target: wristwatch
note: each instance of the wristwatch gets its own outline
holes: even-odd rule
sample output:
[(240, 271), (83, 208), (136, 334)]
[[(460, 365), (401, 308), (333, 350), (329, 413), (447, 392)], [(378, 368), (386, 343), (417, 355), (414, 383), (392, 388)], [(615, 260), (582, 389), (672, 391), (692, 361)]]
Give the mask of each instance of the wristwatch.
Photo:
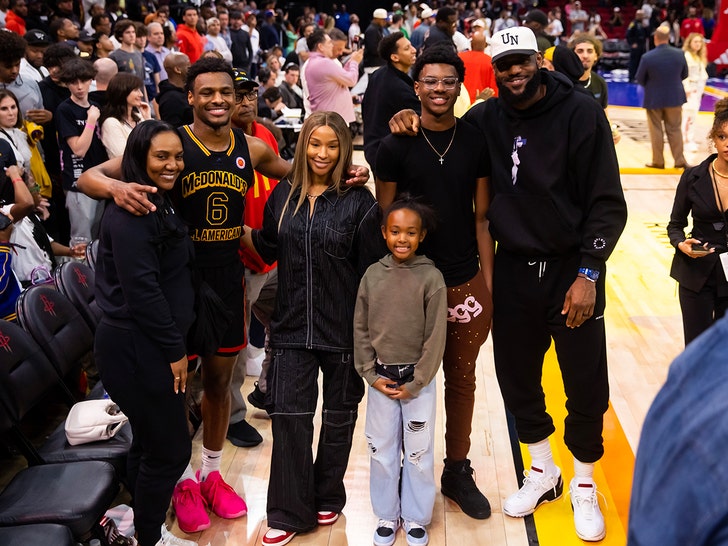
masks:
[(578, 269), (578, 274), (582, 276), (591, 282), (595, 283), (598, 279), (600, 275), (599, 270), (587, 268), (586, 267), (582, 267)]

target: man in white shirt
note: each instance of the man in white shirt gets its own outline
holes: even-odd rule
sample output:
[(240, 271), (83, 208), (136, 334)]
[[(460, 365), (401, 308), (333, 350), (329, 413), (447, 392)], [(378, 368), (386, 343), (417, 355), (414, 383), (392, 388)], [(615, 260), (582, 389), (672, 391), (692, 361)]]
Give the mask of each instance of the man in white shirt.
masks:
[(24, 58), (21, 59), (20, 72), (20, 77), (24, 80), (33, 80), (38, 83), (45, 77), (49, 75), (48, 71), (43, 65), (43, 55), (45, 50), (51, 43), (50, 38), (46, 33), (40, 30), (34, 29), (29, 31), (23, 36), (27, 44)]

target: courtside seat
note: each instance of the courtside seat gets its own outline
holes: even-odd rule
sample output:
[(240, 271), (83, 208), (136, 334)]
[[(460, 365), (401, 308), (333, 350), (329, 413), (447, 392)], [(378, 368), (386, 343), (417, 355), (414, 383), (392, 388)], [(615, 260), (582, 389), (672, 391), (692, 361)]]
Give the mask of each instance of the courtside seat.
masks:
[[(76, 540), (86, 540), (96, 528), (100, 520), (119, 492), (119, 487), (113, 466), (108, 463), (100, 461), (85, 461), (81, 462), (33, 466), (19, 472), (11, 481), (0, 495), (0, 527), (9, 527), (50, 523), (68, 527)], [(25, 544), (55, 544), (46, 539), (40, 542), (28, 542)]]
[(54, 279), (57, 289), (70, 300), (84, 319), (91, 330), (95, 332), (96, 327), (101, 318), (102, 313), (95, 301), (94, 289), (95, 275), (93, 270), (88, 266), (78, 261), (69, 261), (58, 266), (54, 272)]
[[(50, 435), (41, 447), (35, 447), (22, 431), (21, 422), (30, 411), (58, 387), (62, 387), (63, 383), (54, 368), (28, 333), (15, 324), (0, 320), (0, 342), (7, 352), (7, 357), (0, 360), (0, 432), (10, 437), (19, 448), (30, 464), (40, 464), (85, 461), (103, 461), (111, 463), (122, 481), (126, 474), (126, 460), (132, 441), (131, 426), (127, 422), (112, 439), (73, 446), (67, 442), (64, 423), (60, 424)], [(73, 403), (72, 397), (68, 405)]]
[(0, 527), (0, 543), (4, 546), (27, 546), (47, 544), (53, 546), (75, 546), (76, 543), (73, 538), (73, 534), (68, 527), (62, 525), (52, 524), (39, 524), (35, 525), (26, 525), (14, 527)]

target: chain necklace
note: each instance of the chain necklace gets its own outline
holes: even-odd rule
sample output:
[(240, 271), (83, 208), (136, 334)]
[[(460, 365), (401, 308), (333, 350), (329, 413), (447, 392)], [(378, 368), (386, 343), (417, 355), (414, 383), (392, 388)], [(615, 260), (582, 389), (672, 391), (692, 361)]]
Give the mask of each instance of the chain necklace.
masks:
[(444, 152), (440, 154), (430, 141), (427, 136), (423, 126), (421, 128), (421, 132), (427, 143), (439, 158), (440, 165), (443, 165), (445, 156), (448, 152), (450, 148), (453, 143), (456, 132), (457, 126), (457, 121), (454, 126), (453, 133), (449, 143), (447, 147)]
[(717, 157), (711, 164), (711, 166), (713, 173), (722, 178), (727, 179), (728, 179), (728, 175), (721, 173), (716, 169), (715, 164), (717, 160)]

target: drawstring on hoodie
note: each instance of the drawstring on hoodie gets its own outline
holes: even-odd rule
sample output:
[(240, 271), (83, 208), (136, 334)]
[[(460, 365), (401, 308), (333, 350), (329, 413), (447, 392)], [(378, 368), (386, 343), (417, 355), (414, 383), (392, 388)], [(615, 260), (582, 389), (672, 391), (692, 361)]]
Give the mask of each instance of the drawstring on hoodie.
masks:
[(546, 266), (547, 262), (545, 261), (529, 261), (527, 265), (532, 266), (538, 264), (538, 276), (539, 282), (542, 280), (545, 274)]

